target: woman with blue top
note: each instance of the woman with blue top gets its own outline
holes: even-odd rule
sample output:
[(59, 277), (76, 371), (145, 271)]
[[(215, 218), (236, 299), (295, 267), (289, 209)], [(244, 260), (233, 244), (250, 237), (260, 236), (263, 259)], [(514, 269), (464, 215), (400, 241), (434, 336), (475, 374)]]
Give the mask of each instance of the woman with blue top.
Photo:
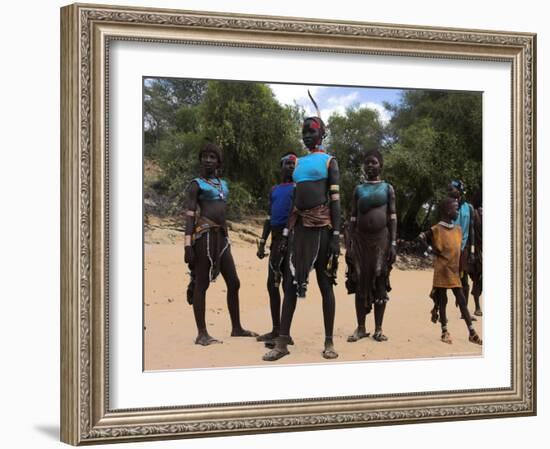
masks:
[(185, 234), (185, 260), (192, 273), (192, 291), (188, 298), (192, 304), (198, 333), (195, 343), (204, 346), (221, 342), (208, 334), (205, 319), (205, 297), (209, 284), (221, 273), (227, 285), (227, 301), (232, 327), (231, 336), (240, 337), (257, 337), (256, 333), (243, 329), (240, 322), (239, 299), (240, 284), (231, 251), (226, 224), (226, 213), (228, 193), (227, 182), (216, 175), (222, 163), (221, 151), (215, 144), (207, 143), (199, 153), (201, 176), (192, 180), (187, 191), (187, 204)]
[(396, 258), (396, 242), (397, 220), (394, 188), (387, 182), (379, 178), (383, 164), (383, 156), (378, 150), (371, 150), (366, 153), (365, 164), (366, 181), (355, 188), (351, 210), (350, 227), (350, 246), (351, 254), (349, 258), (352, 262), (357, 282), (355, 294), (355, 307), (358, 326), (352, 335), (348, 337), (348, 342), (355, 342), (370, 335), (366, 330), (365, 322), (366, 316), (374, 306), (375, 331), (372, 338), (380, 342), (388, 340), (382, 331), (382, 327), (386, 304), (389, 299), (388, 293), (391, 289), (389, 281), (389, 277), (392, 266)]
[[(472, 205), (465, 200), (466, 189), (465, 184), (459, 180), (453, 180), (448, 186), (448, 196), (458, 201), (459, 205), (458, 216), (453, 222), (461, 227), (462, 231), (461, 252), (459, 269), (462, 285), (467, 307), (469, 296), (469, 289), (468, 274), (474, 263), (475, 249), (474, 209)], [(472, 321), (476, 321), (476, 317), (472, 317)]]
[(310, 270), (315, 269), (318, 284), (321, 291), (325, 333), (324, 349), (321, 355), (327, 359), (338, 358), (333, 342), (333, 333), (335, 310), (335, 300), (333, 286), (335, 280), (339, 250), (340, 212), (339, 183), (339, 172), (336, 160), (325, 152), (321, 144), (325, 134), (325, 126), (320, 117), (311, 117), (304, 120), (302, 132), (303, 141), (310, 153), (298, 159), (293, 175), (295, 185), (293, 207), (287, 227), (283, 231), (282, 250), (286, 255), (284, 265), (285, 272), (284, 283), (284, 297), (282, 310), (280, 336), (275, 339), (275, 347), (262, 357), (267, 361), (275, 361), (289, 354), (287, 346), (290, 341), (290, 328), (298, 297), (305, 297)]
[(256, 340), (264, 342), (267, 347), (275, 347), (274, 339), (279, 336), (280, 330), (281, 300), (279, 285), (284, 274), (282, 268), (282, 258), (280, 252), (281, 242), (283, 230), (287, 225), (292, 206), (294, 187), (292, 177), (297, 157), (296, 153), (288, 152), (280, 159), (281, 177), (281, 183), (272, 187), (269, 196), (269, 215), (264, 223), (262, 236), (258, 245), (257, 257), (262, 259), (266, 256), (265, 247), (267, 239), (271, 234), (271, 241), (268, 268), (267, 289), (269, 297), (272, 325), (272, 331), (259, 336)]

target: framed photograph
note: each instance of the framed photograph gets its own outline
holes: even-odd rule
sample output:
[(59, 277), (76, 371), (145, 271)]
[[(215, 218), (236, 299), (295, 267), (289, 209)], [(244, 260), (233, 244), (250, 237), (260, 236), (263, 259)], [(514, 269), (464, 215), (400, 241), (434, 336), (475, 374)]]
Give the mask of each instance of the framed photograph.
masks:
[(61, 8), (61, 165), (62, 184), (61, 313), (61, 439), (72, 445), (531, 415), (536, 414), (536, 157), (536, 35), (527, 33), (457, 29), (77, 4)]

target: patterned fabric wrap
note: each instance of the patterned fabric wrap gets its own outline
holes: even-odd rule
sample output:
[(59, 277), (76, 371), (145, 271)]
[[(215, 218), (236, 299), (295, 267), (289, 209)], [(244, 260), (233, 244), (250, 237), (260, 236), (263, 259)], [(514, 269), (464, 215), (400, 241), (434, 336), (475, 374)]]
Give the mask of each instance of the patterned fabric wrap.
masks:
[[(329, 245), (331, 232), (327, 226), (323, 227), (305, 227), (301, 219), (295, 225), (289, 237), (289, 267), (292, 278), (297, 290), (297, 296), (301, 298), (305, 297), (309, 280), (309, 274), (318, 264), (325, 268), (328, 261), (326, 256), (327, 252), (326, 249)], [(322, 260), (318, 259), (320, 253), (326, 255)]]
[(390, 234), (388, 228), (384, 227), (378, 233), (365, 233), (358, 230), (352, 233), (351, 246), (351, 254), (352, 262), (355, 272), (355, 277), (357, 284), (356, 293), (364, 298), (366, 308), (368, 313), (374, 304), (381, 304), (387, 302), (389, 299), (387, 292), (391, 291), (391, 286), (389, 280), (389, 275), (391, 268), (389, 260)]
[(205, 217), (199, 217), (193, 235), (193, 245), (197, 245), (199, 240), (206, 239), (206, 256), (208, 257), (210, 266), (209, 277), (210, 282), (214, 282), (220, 272), (221, 258), (230, 245), (227, 229), (223, 226), (220, 225)]
[(293, 209), (288, 222), (289, 229), (293, 229), (299, 219), (301, 221), (304, 227), (312, 228), (325, 227), (332, 228), (331, 223), (330, 209), (328, 205), (322, 204), (311, 209), (303, 210)]

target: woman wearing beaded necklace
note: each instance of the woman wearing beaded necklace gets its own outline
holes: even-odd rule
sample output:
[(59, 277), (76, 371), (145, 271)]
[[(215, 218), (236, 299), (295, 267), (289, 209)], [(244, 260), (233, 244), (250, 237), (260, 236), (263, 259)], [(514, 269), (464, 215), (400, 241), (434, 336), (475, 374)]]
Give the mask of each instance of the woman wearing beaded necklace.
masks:
[(352, 261), (357, 282), (355, 296), (355, 303), (357, 322), (357, 327), (353, 334), (348, 337), (348, 342), (355, 342), (370, 335), (366, 330), (365, 322), (366, 316), (374, 306), (375, 328), (373, 339), (380, 342), (388, 340), (382, 331), (382, 327), (386, 304), (389, 298), (387, 293), (391, 290), (389, 279), (391, 268), (396, 258), (396, 238), (397, 220), (394, 188), (388, 183), (380, 179), (380, 173), (383, 166), (383, 158), (381, 153), (375, 149), (366, 153), (365, 164), (366, 181), (355, 188), (353, 195), (350, 223), (351, 255), (347, 258)]
[[(256, 333), (243, 329), (240, 322), (239, 293), (240, 283), (231, 252), (226, 223), (226, 203), (229, 192), (226, 181), (219, 178), (217, 172), (221, 165), (221, 152), (215, 144), (208, 143), (201, 149), (199, 156), (201, 176), (192, 180), (187, 191), (187, 205), (185, 233), (185, 260), (191, 271), (192, 282), (188, 291), (188, 301), (192, 303), (198, 334), (194, 343), (205, 346), (221, 342), (208, 334), (205, 319), (205, 297), (209, 284), (221, 273), (227, 285), (227, 302), (232, 326), (231, 337), (257, 337)], [(200, 208), (200, 214), (196, 213)]]
[(340, 213), (339, 180), (339, 171), (336, 159), (326, 153), (321, 145), (325, 132), (325, 127), (321, 117), (317, 116), (304, 119), (302, 137), (309, 154), (298, 159), (293, 175), (295, 185), (292, 211), (287, 226), (283, 231), (281, 254), (285, 254), (284, 296), (282, 309), (280, 335), (275, 340), (275, 347), (263, 356), (264, 361), (275, 361), (289, 354), (287, 345), (290, 344), (290, 329), (298, 298), (305, 298), (311, 269), (315, 269), (317, 281), (321, 292), (325, 335), (324, 348), (321, 355), (326, 359), (334, 359), (338, 357), (333, 341), (333, 334), (335, 311), (335, 300), (333, 286), (335, 281), (339, 251)]

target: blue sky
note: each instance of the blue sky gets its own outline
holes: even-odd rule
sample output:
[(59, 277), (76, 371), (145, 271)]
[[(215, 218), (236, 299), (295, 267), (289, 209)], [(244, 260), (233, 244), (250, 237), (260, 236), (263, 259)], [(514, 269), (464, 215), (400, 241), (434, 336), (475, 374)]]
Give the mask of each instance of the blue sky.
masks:
[(314, 86), (288, 84), (269, 84), (279, 102), (283, 104), (287, 104), (291, 105), (296, 103), (304, 108), (307, 115), (316, 115), (314, 108), (306, 92), (309, 88), (321, 111), (322, 118), (326, 123), (332, 113), (338, 113), (343, 114), (348, 107), (367, 107), (377, 111), (382, 122), (387, 123), (391, 117), (391, 113), (384, 108), (383, 103), (387, 102), (391, 104), (395, 104), (399, 103), (403, 90), (399, 89), (348, 87)]

